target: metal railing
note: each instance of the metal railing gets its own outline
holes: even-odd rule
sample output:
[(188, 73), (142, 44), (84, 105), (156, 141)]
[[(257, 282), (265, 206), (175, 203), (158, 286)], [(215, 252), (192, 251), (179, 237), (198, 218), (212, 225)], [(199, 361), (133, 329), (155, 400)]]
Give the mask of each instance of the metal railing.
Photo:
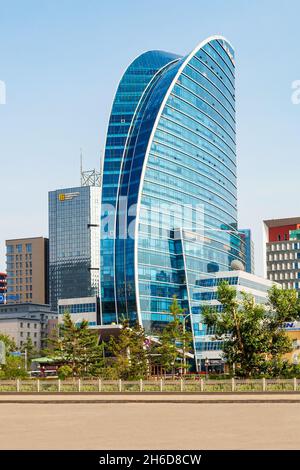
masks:
[(236, 379), (212, 380), (208, 379), (186, 380), (182, 379), (172, 380), (157, 379), (149, 380), (127, 381), (122, 380), (82, 379), (69, 379), (63, 380), (53, 378), (49, 379), (0, 380), (0, 394), (9, 392), (32, 393), (130, 393), (152, 392), (179, 393), (203, 393), (228, 392), (226, 393), (239, 392), (300, 392), (300, 379)]

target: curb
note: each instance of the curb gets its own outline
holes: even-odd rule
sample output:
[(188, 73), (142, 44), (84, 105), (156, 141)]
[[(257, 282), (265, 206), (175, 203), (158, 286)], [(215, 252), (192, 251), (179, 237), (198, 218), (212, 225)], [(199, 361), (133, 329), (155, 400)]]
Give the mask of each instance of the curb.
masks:
[(212, 399), (195, 399), (183, 400), (170, 398), (170, 399), (159, 400), (131, 399), (110, 399), (96, 400), (98, 399), (87, 400), (77, 399), (65, 400), (53, 399), (55, 400), (39, 399), (36, 400), (32, 399), (28, 400), (10, 399), (0, 400), (0, 406), (3, 404), (122, 404), (193, 404), (241, 404), (266, 403), (270, 404), (277, 403), (293, 403), (298, 404), (300, 403), (300, 399), (288, 399), (276, 398), (271, 400), (260, 398), (256, 399), (252, 398), (242, 400), (234, 399), (227, 399), (221, 400), (216, 398)]

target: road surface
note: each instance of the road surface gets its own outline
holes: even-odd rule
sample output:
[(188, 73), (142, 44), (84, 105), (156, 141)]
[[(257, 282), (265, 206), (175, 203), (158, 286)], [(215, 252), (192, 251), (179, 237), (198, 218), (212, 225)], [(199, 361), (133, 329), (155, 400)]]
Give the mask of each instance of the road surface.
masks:
[(124, 449), (260, 449), (300, 449), (300, 403), (248, 403), (244, 402), (233, 403), (99, 403), (0, 403), (1, 426), (0, 431), (0, 449), (97, 449), (101, 450)]

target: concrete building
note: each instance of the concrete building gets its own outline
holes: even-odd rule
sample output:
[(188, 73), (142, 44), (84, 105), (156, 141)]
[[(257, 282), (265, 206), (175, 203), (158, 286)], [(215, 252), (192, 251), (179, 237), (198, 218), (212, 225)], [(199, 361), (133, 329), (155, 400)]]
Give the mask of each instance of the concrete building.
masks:
[[(253, 295), (256, 303), (266, 304), (268, 291), (275, 283), (271, 281), (244, 271), (234, 270), (233, 271), (219, 272), (210, 277), (200, 280), (198, 284), (198, 291), (197, 296), (199, 303), (202, 307), (207, 306), (216, 307), (218, 311), (222, 312), (222, 306), (217, 299), (217, 293), (218, 285), (223, 281), (227, 281), (229, 285), (234, 286), (237, 292), (237, 297), (241, 298), (242, 291)], [(211, 370), (222, 371), (224, 366), (222, 347), (224, 343), (223, 341), (214, 340), (214, 328), (208, 327), (201, 323), (201, 315), (198, 315), (198, 323), (194, 326), (195, 342), (195, 352), (199, 370), (205, 370), (205, 361), (207, 361)]]
[(62, 299), (58, 300), (58, 321), (61, 322), (62, 318), (65, 313), (70, 313), (72, 320), (76, 323), (80, 323), (84, 320), (87, 320), (89, 322), (89, 326), (93, 326), (101, 324), (100, 317), (100, 308), (99, 299), (96, 295), (91, 297), (68, 299)]
[(47, 304), (48, 300), (48, 239), (43, 237), (6, 240), (7, 285), (7, 303), (22, 303), (26, 302), (30, 303)]
[(245, 254), (245, 271), (250, 273), (253, 274), (255, 273), (254, 248), (254, 243), (252, 239), (251, 229), (240, 229), (239, 232), (244, 242)]
[(295, 289), (300, 293), (300, 217), (291, 218), (266, 220), (263, 222), (264, 230), (264, 264), (265, 276), (269, 279), (277, 282), (287, 289)]
[(7, 274), (5, 273), (1, 273), (0, 271), (0, 304), (2, 304), (6, 303), (7, 281)]
[[(84, 186), (57, 190), (49, 192), (49, 276), (50, 302), (52, 309), (57, 310), (58, 300), (99, 295), (99, 250), (100, 236), (99, 232), (100, 214), (100, 186)], [(98, 184), (94, 179), (87, 179), (87, 184)]]
[(292, 341), (293, 350), (289, 353), (285, 354), (284, 358), (286, 359), (290, 362), (294, 364), (299, 365), (300, 363), (300, 322), (298, 321), (294, 321), (290, 322), (286, 322), (284, 325), (285, 332)]
[(45, 348), (47, 338), (57, 326), (57, 313), (52, 311), (48, 305), (26, 303), (21, 304), (13, 304), (0, 305), (0, 332), (7, 334), (13, 337), (19, 349), (30, 337), (35, 348), (39, 350)]

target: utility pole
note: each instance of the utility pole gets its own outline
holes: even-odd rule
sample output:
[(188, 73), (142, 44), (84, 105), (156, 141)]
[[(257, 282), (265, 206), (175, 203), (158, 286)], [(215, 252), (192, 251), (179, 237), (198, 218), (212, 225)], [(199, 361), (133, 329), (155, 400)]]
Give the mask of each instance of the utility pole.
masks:
[(28, 356), (27, 352), (27, 348), (25, 348), (24, 351), (24, 362), (25, 370), (27, 373), (27, 356)]

